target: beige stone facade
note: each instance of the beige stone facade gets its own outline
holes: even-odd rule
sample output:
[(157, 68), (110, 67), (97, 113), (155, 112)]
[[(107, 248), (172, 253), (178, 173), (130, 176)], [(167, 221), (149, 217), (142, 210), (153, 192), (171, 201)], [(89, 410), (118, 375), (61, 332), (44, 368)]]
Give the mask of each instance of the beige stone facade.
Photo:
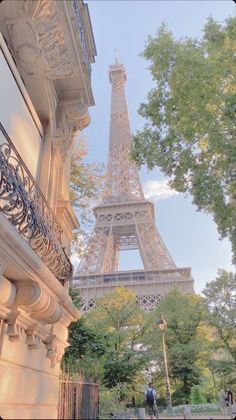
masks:
[(96, 52), (87, 4), (80, 0), (3, 0), (0, 5), (0, 289), (0, 415), (5, 419), (57, 419), (60, 361), (67, 345), (68, 325), (79, 318), (79, 313), (72, 303), (68, 293), (68, 286), (73, 272), (70, 260), (70, 248), (73, 229), (79, 225), (69, 201), (69, 173), (75, 138), (79, 131), (88, 125), (90, 120), (88, 108), (94, 104), (91, 86), (91, 66)]

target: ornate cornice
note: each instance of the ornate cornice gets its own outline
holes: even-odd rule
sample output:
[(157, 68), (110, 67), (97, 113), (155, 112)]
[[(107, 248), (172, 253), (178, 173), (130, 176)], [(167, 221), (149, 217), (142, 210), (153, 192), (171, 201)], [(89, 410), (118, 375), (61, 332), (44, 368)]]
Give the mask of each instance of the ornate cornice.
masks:
[[(5, 16), (8, 29), (13, 47), (23, 68), (28, 75), (38, 74), (40, 73), (54, 80), (71, 76), (73, 71), (64, 34), (60, 22), (55, 1), (41, 0), (37, 0), (33, 2), (23, 2), (19, 1), (15, 3), (15, 8), (3, 7), (3, 16)], [(33, 8), (31, 3), (35, 3)]]
[(18, 307), (22, 307), (25, 311), (29, 313), (32, 318), (46, 324), (52, 324), (57, 322), (61, 319), (62, 315), (62, 309), (60, 305), (55, 298), (50, 295), (47, 291), (36, 283), (32, 282), (28, 284), (24, 282), (16, 283), (17, 290), (16, 297), (14, 304), (14, 306)]
[[(86, 127), (90, 122), (88, 107), (94, 104), (91, 87), (90, 72), (90, 63), (94, 60), (95, 48), (91, 39), (92, 30), (89, 22), (87, 9), (81, 1), (62, 0), (58, 1), (51, 0), (17, 1), (11, 0), (11, 2), (3, 2), (0, 6), (0, 25), (22, 77), (23, 77), (27, 88), (29, 82), (29, 92), (40, 118), (47, 120), (51, 119), (53, 88), (57, 103), (52, 117), (56, 123), (57, 128), (63, 125), (64, 145), (66, 145), (69, 137), (73, 138), (77, 131)], [(81, 13), (88, 18), (82, 19), (79, 26), (74, 25), (81, 10), (86, 13)], [(58, 115), (57, 105), (62, 111), (62, 120)], [(66, 106), (60, 106), (64, 100), (68, 102)], [(45, 104), (45, 92), (49, 102)], [(69, 130), (64, 128), (64, 124), (69, 125)]]

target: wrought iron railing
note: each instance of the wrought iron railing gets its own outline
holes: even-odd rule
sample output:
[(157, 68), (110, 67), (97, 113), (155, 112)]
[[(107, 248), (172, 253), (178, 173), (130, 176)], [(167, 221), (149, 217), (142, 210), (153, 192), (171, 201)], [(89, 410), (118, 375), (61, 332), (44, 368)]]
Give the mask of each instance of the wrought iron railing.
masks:
[(82, 52), (83, 62), (85, 65), (89, 78), (91, 78), (91, 64), (90, 62), (88, 49), (82, 22), (80, 8), (79, 10), (78, 0), (71, 0), (73, 1), (73, 5), (76, 17), (76, 20), (80, 36), (80, 39), (82, 48)]
[(38, 186), (0, 122), (0, 129), (4, 137), (4, 143), (0, 142), (0, 210), (16, 229), (23, 239), (27, 241), (30, 246), (58, 279), (62, 284), (71, 279), (73, 271), (71, 263), (62, 245), (62, 229), (48, 203)]

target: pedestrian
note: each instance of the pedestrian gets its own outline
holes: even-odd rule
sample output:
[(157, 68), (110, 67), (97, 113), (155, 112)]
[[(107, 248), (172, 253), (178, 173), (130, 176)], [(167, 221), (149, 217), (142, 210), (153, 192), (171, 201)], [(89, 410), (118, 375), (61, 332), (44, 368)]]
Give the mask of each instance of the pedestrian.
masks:
[(227, 413), (225, 413), (231, 417), (229, 418), (232, 418), (232, 414), (233, 400), (233, 395), (232, 391), (228, 388), (227, 387), (226, 396), (226, 409)]
[(224, 390), (225, 389), (221, 389), (219, 393), (219, 408), (220, 408), (223, 415), (226, 413), (226, 394)]
[(226, 401), (228, 406), (231, 405), (233, 405), (233, 395), (232, 391), (228, 388), (227, 387), (226, 396)]
[(148, 413), (151, 418), (153, 418), (153, 416), (157, 416), (155, 417), (158, 418), (158, 411), (156, 403), (157, 393), (155, 389), (154, 388), (152, 383), (149, 383), (149, 385), (146, 391), (145, 392), (145, 397), (146, 403), (148, 407)]

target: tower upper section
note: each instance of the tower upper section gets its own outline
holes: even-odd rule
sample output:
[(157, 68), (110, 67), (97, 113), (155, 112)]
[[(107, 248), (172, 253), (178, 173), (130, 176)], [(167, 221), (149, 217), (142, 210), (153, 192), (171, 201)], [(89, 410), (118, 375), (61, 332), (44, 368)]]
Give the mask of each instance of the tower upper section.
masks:
[(112, 86), (111, 101), (110, 129), (109, 142), (109, 151), (105, 187), (103, 192), (102, 201), (103, 204), (124, 203), (135, 201), (143, 201), (144, 197), (139, 178), (137, 167), (130, 157), (132, 144), (132, 139), (125, 93), (126, 72), (123, 64), (120, 64), (117, 58), (115, 64), (110, 66), (109, 71), (109, 78)]

